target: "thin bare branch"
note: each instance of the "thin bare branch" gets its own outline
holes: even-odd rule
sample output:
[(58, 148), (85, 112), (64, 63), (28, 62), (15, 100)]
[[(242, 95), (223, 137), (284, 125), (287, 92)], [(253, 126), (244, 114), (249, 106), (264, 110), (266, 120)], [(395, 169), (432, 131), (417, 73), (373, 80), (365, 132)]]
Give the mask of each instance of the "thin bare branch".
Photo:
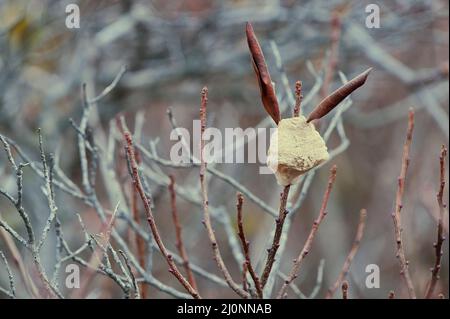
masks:
[(170, 183), (168, 188), (170, 193), (172, 217), (175, 228), (176, 242), (176, 246), (180, 256), (183, 260), (183, 265), (185, 269), (189, 282), (195, 290), (198, 290), (196, 282), (194, 275), (190, 266), (188, 255), (183, 242), (182, 235), (182, 228), (179, 220), (176, 202), (175, 182), (174, 175), (169, 175)]
[(229, 287), (241, 297), (246, 298), (250, 297), (249, 293), (240, 287), (233, 279), (223, 260), (220, 250), (211, 221), (209, 209), (209, 205), (207, 187), (205, 176), (206, 176), (207, 166), (204, 156), (204, 148), (205, 142), (203, 138), (203, 135), (206, 128), (206, 119), (207, 97), (208, 89), (204, 87), (201, 93), (200, 122), (201, 121), (200, 151), (201, 164), (200, 165), (200, 177), (201, 191), (203, 203), (203, 223), (206, 229), (208, 237), (210, 241), (214, 255), (214, 259), (217, 263), (218, 267)]
[(441, 267), (441, 261), (443, 253), (442, 249), (445, 238), (443, 228), (444, 230), (444, 217), (445, 213), (446, 205), (443, 200), (444, 193), (445, 187), (445, 159), (447, 155), (447, 151), (446, 147), (442, 144), (441, 151), (439, 161), (440, 166), (439, 181), (439, 189), (437, 195), (437, 199), (439, 207), (439, 215), (437, 231), (437, 239), (434, 244), (435, 254), (435, 263), (431, 271), (432, 276), (426, 291), (425, 296), (428, 299), (432, 297), (437, 283), (439, 279), (439, 275)]
[(295, 104), (293, 114), (294, 117), (298, 117), (301, 113), (301, 104), (303, 99), (302, 90), (302, 83), (301, 81), (297, 81), (296, 83), (295, 90), (295, 98), (296, 96), (295, 102), (296, 100)]
[(16, 298), (16, 290), (15, 286), (14, 277), (10, 268), (7, 260), (3, 252), (1, 250), (0, 253), (0, 258), (2, 259), (8, 274), (9, 284), (10, 287), (9, 290), (11, 297), (12, 298)]
[(401, 169), (400, 175), (398, 179), (398, 185), (396, 195), (394, 212), (392, 214), (395, 233), (396, 251), (396, 256), (399, 262), (400, 268), (400, 273), (407, 286), (410, 298), (416, 299), (416, 295), (411, 277), (408, 268), (409, 264), (406, 258), (402, 233), (401, 211), (403, 207), (403, 197), (405, 189), (405, 183), (407, 171), (410, 161), (409, 154), (412, 141), (412, 137), (414, 126), (414, 110), (410, 108), (408, 120), (408, 125), (405, 143), (403, 147), (403, 151)]
[(348, 299), (348, 290), (349, 286), (348, 281), (343, 281), (341, 286), (342, 292), (342, 299)]
[(171, 254), (169, 254), (163, 243), (156, 224), (149, 199), (144, 190), (135, 156), (135, 151), (131, 134), (127, 131), (124, 132), (124, 137), (127, 144), (126, 150), (130, 161), (132, 177), (136, 192), (138, 193), (142, 200), (149, 225), (155, 240), (166, 261), (169, 266), (169, 272), (173, 274), (187, 291), (196, 299), (201, 298), (198, 293), (183, 276), (174, 262)]
[(291, 282), (297, 278), (300, 267), (303, 260), (307, 255), (310, 251), (312, 244), (318, 230), (318, 228), (323, 220), (327, 214), (327, 206), (330, 194), (336, 178), (337, 168), (335, 164), (331, 169), (327, 187), (323, 197), (321, 206), (318, 217), (314, 222), (312, 228), (303, 248), (298, 257), (294, 261), (293, 267), (283, 285), (278, 293), (277, 298), (284, 298), (286, 291), (289, 286)]
[(287, 203), (290, 189), (291, 185), (286, 185), (283, 190), (280, 197), (280, 205), (278, 218), (275, 221), (276, 225), (273, 239), (271, 247), (268, 250), (268, 255), (261, 278), (261, 285), (263, 289), (270, 275), (273, 265), (275, 261), (275, 257), (278, 249), (280, 246), (280, 240), (282, 235), (284, 223), (288, 212), (286, 208)]
[(360, 217), (355, 238), (351, 249), (345, 261), (342, 269), (338, 276), (336, 281), (333, 286), (330, 287), (327, 293), (326, 298), (332, 298), (335, 292), (339, 286), (344, 280), (349, 272), (350, 266), (359, 248), (362, 237), (364, 232), (365, 224), (367, 213), (365, 209), (360, 210)]
[(242, 248), (245, 258), (245, 268), (249, 273), (253, 281), (258, 297), (261, 298), (263, 297), (263, 293), (261, 285), (260, 280), (253, 267), (251, 261), (249, 248), (250, 244), (248, 240), (246, 239), (244, 230), (243, 225), (243, 216), (242, 212), (243, 202), (243, 196), (240, 192), (237, 195), (237, 205), (236, 203), (237, 211), (237, 215), (238, 235), (240, 239)]

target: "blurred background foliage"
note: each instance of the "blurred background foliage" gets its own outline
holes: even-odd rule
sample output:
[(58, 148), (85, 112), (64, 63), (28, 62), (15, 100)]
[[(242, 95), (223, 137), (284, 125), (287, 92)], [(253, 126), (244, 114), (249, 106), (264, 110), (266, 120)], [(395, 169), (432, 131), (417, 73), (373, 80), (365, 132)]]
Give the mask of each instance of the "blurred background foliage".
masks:
[[(367, 229), (349, 275), (351, 298), (385, 298), (391, 289), (401, 296), (406, 295), (395, 256), (394, 233), (391, 219), (409, 107), (416, 108), (416, 122), (403, 211), (406, 250), (417, 291), (424, 291), (430, 276), (429, 270), (434, 261), (435, 222), (438, 210), (435, 195), (438, 185), (438, 157), (441, 144), (448, 145), (448, 69), (449, 51), (448, 34), (449, 2), (444, 0), (346, 1), (243, 0), (227, 1), (201, 0), (163, 1), (118, 0), (102, 1), (0, 0), (0, 132), (16, 141), (34, 158), (38, 159), (36, 128), (42, 128), (48, 151), (60, 152), (60, 166), (77, 184), (81, 180), (75, 133), (68, 118), (79, 120), (82, 110), (80, 94), (81, 83), (87, 83), (88, 93), (93, 96), (109, 84), (124, 64), (129, 68), (112, 93), (101, 101), (90, 123), (107, 131), (109, 121), (122, 112), (132, 126), (136, 112), (145, 116), (143, 134), (144, 145), (159, 136), (157, 147), (160, 156), (168, 158), (172, 142), (169, 138), (171, 127), (165, 112), (170, 105), (180, 126), (191, 129), (193, 119), (198, 119), (199, 93), (204, 84), (209, 87), (209, 124), (222, 130), (226, 127), (254, 127), (265, 116), (251, 64), (245, 37), (245, 21), (251, 21), (261, 43), (281, 104), (293, 107), (282, 82), (285, 75), (293, 92), (295, 81), (302, 80), (305, 96), (313, 87), (317, 78), (326, 78), (332, 56), (337, 60), (335, 70), (331, 72), (328, 92), (340, 85), (339, 70), (350, 78), (373, 65), (374, 69), (365, 86), (353, 94), (353, 106), (344, 114), (343, 121), (350, 144), (347, 150), (332, 161), (338, 165), (338, 177), (329, 206), (329, 215), (322, 225), (312, 250), (296, 283), (307, 293), (315, 284), (319, 260), (325, 259), (324, 276), (319, 298), (336, 279), (353, 240), (361, 207), (368, 210)], [(290, 269), (291, 261), (301, 248), (319, 208), (328, 172), (328, 164), (317, 176), (300, 211), (293, 221), (281, 268), (285, 273)], [(179, 199), (179, 208), (187, 249), (192, 261), (215, 273), (215, 268), (201, 222), (201, 208)], [(222, 164), (218, 168), (234, 177), (273, 207), (277, 206), (280, 189), (272, 175), (258, 175), (259, 164)], [(255, 259), (265, 254), (273, 219), (249, 201), (244, 204), (246, 227)], [(65, 230), (75, 244), (82, 239), (74, 212), (84, 215), (93, 232), (99, 224), (85, 205), (62, 193), (58, 201)], [(151, 183), (157, 220), (164, 238), (171, 249), (175, 244), (166, 188)], [(37, 225), (43, 225), (47, 211), (45, 199), (35, 190), (41, 185), (34, 174), (25, 172), (25, 203)], [(235, 218), (235, 190), (220, 181), (211, 180), (210, 203), (226, 206), (231, 217)], [(378, 289), (367, 289), (364, 284), (366, 264), (380, 265), (382, 286)], [(365, 7), (370, 3), (378, 4), (381, 11), (381, 29), (365, 28)], [(81, 29), (67, 29), (65, 8), (68, 3), (78, 3), (81, 13)], [(0, 156), (0, 186), (14, 192), (15, 180), (2, 152)], [(200, 280), (200, 289), (206, 297), (233, 296), (232, 292)], [(198, 185), (198, 173), (165, 169), (169, 173), (175, 173), (177, 184)], [(448, 296), (448, 241), (445, 250), (438, 290)], [(13, 226), (21, 227), (12, 207), (0, 198), (0, 211)], [(155, 260), (154, 276), (165, 282), (173, 282), (163, 262)], [(116, 292), (106, 280), (99, 280), (100, 297), (117, 297)], [(109, 206), (104, 187), (100, 184), (98, 190), (100, 201)], [(279, 67), (270, 40), (276, 44), (283, 66)], [(323, 94), (321, 90), (305, 108), (309, 111)], [(226, 263), (233, 263), (232, 255), (224, 244)], [(340, 143), (334, 133), (329, 142), (330, 149)], [(6, 272), (0, 267), (0, 283), (7, 283)], [(53, 257), (53, 248), (46, 249), (50, 266)], [(150, 290), (150, 297), (167, 297), (159, 292)], [(225, 240), (225, 233), (218, 227), (217, 232), (220, 239)], [(333, 18), (340, 21), (338, 27), (332, 25)], [(338, 38), (333, 41), (333, 34), (338, 31)]]

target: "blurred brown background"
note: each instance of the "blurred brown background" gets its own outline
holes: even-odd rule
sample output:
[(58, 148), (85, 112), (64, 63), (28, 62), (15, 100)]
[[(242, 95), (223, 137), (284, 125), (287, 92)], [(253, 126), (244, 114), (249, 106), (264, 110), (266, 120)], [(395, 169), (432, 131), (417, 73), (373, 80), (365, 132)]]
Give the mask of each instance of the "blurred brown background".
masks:
[[(38, 159), (36, 128), (42, 128), (48, 152), (61, 149), (60, 166), (75, 183), (81, 183), (75, 132), (67, 119), (79, 120), (81, 113), (80, 86), (85, 81), (92, 97), (112, 81), (124, 64), (128, 70), (113, 91), (100, 102), (90, 124), (108, 132), (110, 120), (122, 112), (132, 128), (137, 111), (145, 116), (142, 135), (143, 146), (159, 137), (156, 147), (161, 157), (168, 158), (173, 141), (169, 139), (171, 126), (165, 111), (171, 106), (179, 126), (191, 129), (193, 119), (198, 119), (199, 92), (206, 84), (209, 89), (209, 125), (222, 129), (226, 127), (254, 127), (265, 117), (245, 38), (245, 21), (251, 21), (264, 52), (282, 106), (290, 109), (293, 105), (281, 81), (286, 77), (293, 92), (295, 80), (303, 80), (303, 95), (308, 95), (318, 80), (331, 76), (327, 87), (322, 86), (305, 107), (307, 111), (320, 101), (321, 96), (340, 85), (339, 70), (350, 79), (370, 66), (375, 67), (366, 84), (352, 95), (353, 105), (342, 115), (349, 146), (316, 174), (305, 200), (293, 219), (279, 270), (287, 273), (303, 245), (320, 205), (330, 165), (338, 164), (338, 175), (329, 206), (329, 212), (295, 283), (307, 295), (314, 288), (319, 261), (324, 258), (324, 277), (317, 297), (321, 298), (336, 279), (354, 238), (360, 208), (366, 208), (368, 213), (366, 232), (348, 276), (351, 298), (386, 298), (391, 289), (400, 297), (407, 297), (395, 255), (394, 231), (391, 219), (407, 123), (408, 107), (416, 108), (416, 120), (403, 209), (404, 239), (411, 272), (419, 298), (423, 296), (434, 260), (433, 242), (436, 238), (437, 203), (435, 199), (438, 183), (440, 146), (448, 143), (448, 64), (449, 56), (448, 31), (449, 1), (428, 0), (414, 1), (210, 1), (206, 0), (164, 1), (77, 1), (81, 11), (80, 29), (67, 29), (65, 7), (70, 1), (43, 1), (0, 0), (0, 132), (16, 141), (33, 159)], [(202, 208), (177, 198), (186, 246), (191, 262), (219, 275), (201, 222)], [(232, 176), (277, 210), (280, 189), (272, 175), (259, 175), (257, 164), (223, 164), (215, 167)], [(274, 219), (246, 198), (244, 206), (245, 224), (254, 260), (264, 259)], [(93, 212), (69, 196), (58, 193), (59, 214), (70, 242), (76, 247), (82, 239), (75, 213), (81, 213), (92, 232), (99, 231)], [(164, 241), (170, 249), (176, 249), (167, 189), (150, 180), (156, 216)], [(25, 172), (25, 201), (35, 223), (42, 226), (48, 214), (45, 199), (37, 190), (41, 182), (30, 172)], [(215, 178), (211, 178), (209, 192), (211, 206), (224, 207), (235, 225), (235, 189)], [(175, 174), (176, 182), (198, 193), (198, 169), (178, 170), (162, 167), (164, 174)], [(227, 243), (227, 234), (217, 222), (215, 228), (226, 260), (236, 280), (240, 280), (237, 264)], [(235, 297), (232, 291), (199, 278), (199, 289), (206, 298)], [(152, 273), (159, 280), (181, 290), (159, 255), (155, 255)], [(0, 156), (0, 186), (13, 192), (15, 184), (3, 152)], [(380, 268), (381, 288), (367, 290), (365, 266), (376, 263)], [(380, 7), (381, 28), (366, 29), (366, 5), (376, 3)], [(121, 297), (112, 283), (98, 276), (95, 286), (99, 297)], [(448, 244), (446, 240), (438, 290), (448, 297)], [(0, 198), (0, 211), (13, 227), (22, 228), (11, 206)], [(96, 188), (102, 204), (112, 209), (104, 185), (100, 181)], [(44, 258), (50, 270), (54, 257), (51, 242)], [(339, 145), (339, 136), (333, 132), (328, 144), (330, 150)], [(168, 298), (166, 294), (149, 287), (149, 297)], [(7, 286), (7, 273), (0, 266), (0, 285)], [(274, 48), (270, 41), (276, 44), (282, 64), (280, 69)], [(18, 283), (18, 296), (27, 297)], [(333, 57), (337, 65), (330, 71)]]

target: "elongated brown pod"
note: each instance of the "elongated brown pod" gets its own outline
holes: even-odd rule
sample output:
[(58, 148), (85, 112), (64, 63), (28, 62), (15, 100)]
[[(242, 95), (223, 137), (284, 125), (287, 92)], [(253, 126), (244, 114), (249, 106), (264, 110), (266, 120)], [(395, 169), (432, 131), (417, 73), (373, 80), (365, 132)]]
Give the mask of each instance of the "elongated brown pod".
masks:
[(263, 105), (266, 111), (272, 118), (277, 125), (280, 120), (280, 116), (279, 107), (275, 92), (268, 69), (265, 60), (264, 56), (251, 24), (247, 21), (246, 28), (246, 32), (247, 40), (252, 59), (252, 63), (256, 74), (260, 90), (261, 97)]
[(323, 99), (309, 115), (307, 119), (307, 122), (321, 118), (327, 114), (332, 110), (342, 101), (349, 95), (358, 88), (364, 84), (372, 68), (370, 68), (365, 71), (348, 82)]

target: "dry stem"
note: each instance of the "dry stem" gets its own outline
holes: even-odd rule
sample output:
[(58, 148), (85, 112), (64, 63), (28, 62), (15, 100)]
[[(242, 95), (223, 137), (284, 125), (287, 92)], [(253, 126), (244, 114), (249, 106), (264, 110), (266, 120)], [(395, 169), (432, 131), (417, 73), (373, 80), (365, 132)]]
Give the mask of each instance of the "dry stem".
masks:
[(243, 298), (249, 298), (250, 294), (240, 287), (232, 278), (223, 260), (211, 221), (209, 211), (209, 206), (207, 188), (205, 175), (206, 171), (206, 164), (204, 156), (204, 142), (203, 135), (206, 128), (206, 118), (207, 96), (208, 89), (204, 87), (201, 93), (201, 100), (200, 115), (201, 127), (200, 150), (201, 163), (200, 164), (200, 180), (204, 214), (203, 220), (212, 248), (214, 255), (214, 259), (217, 264), (219, 269), (230, 288)]
[(261, 286), (260, 280), (253, 267), (250, 258), (249, 245), (249, 241), (246, 239), (243, 227), (243, 216), (242, 214), (243, 196), (240, 192), (237, 195), (237, 213), (238, 231), (238, 235), (240, 239), (245, 259), (245, 268), (249, 273), (254, 283), (257, 295), (259, 298), (263, 298), (263, 292)]
[(405, 182), (407, 170), (410, 161), (409, 156), (414, 126), (414, 112), (411, 108), (409, 112), (407, 134), (405, 143), (403, 148), (403, 152), (401, 170), (398, 180), (398, 185), (395, 204), (395, 210), (392, 214), (394, 225), (396, 246), (397, 250), (396, 255), (399, 261), (400, 267), (400, 273), (407, 285), (409, 296), (414, 299), (416, 299), (416, 295), (410, 274), (408, 268), (408, 262), (405, 255), (404, 246), (402, 235), (401, 210), (403, 206), (403, 196), (405, 188)]
[(182, 238), (182, 228), (178, 217), (178, 213), (176, 203), (175, 180), (173, 175), (169, 175), (170, 183), (168, 187), (170, 195), (171, 203), (172, 216), (175, 227), (176, 241), (176, 246), (179, 253), (183, 261), (182, 263), (185, 269), (189, 282), (194, 289), (197, 290), (197, 286), (196, 281), (194, 275), (190, 266), (189, 260)]
[(150, 202), (144, 190), (142, 182), (139, 174), (132, 138), (130, 133), (127, 130), (124, 135), (127, 145), (127, 152), (130, 163), (133, 181), (135, 188), (142, 200), (149, 225), (156, 243), (167, 262), (169, 266), (169, 272), (173, 274), (183, 286), (195, 299), (199, 299), (201, 297), (198, 293), (184, 277), (178, 269), (171, 254), (169, 254), (163, 243), (153, 215)]
[(288, 212), (286, 209), (290, 187), (290, 185), (285, 186), (281, 195), (280, 202), (279, 214), (277, 219), (275, 220), (276, 224), (273, 241), (271, 246), (268, 250), (268, 255), (267, 259), (261, 278), (261, 286), (263, 289), (267, 281), (271, 272), (275, 259), (276, 253), (280, 245), (280, 240), (282, 235), (283, 227)]
[(347, 281), (344, 281), (342, 284), (341, 288), (342, 290), (342, 299), (348, 299), (348, 289), (349, 285)]
[(303, 98), (302, 91), (302, 83), (301, 81), (297, 81), (296, 83), (295, 90), (295, 94), (296, 100), (294, 108), (293, 115), (294, 117), (298, 117), (301, 113), (301, 103)]
[(443, 201), (444, 192), (445, 186), (445, 158), (447, 154), (447, 150), (444, 145), (441, 146), (440, 161), (440, 179), (439, 190), (437, 194), (437, 199), (439, 207), (438, 229), (437, 234), (437, 240), (434, 244), (435, 252), (436, 257), (434, 266), (431, 270), (432, 276), (425, 295), (425, 298), (431, 298), (438, 280), (439, 280), (439, 274), (441, 267), (441, 261), (443, 253), (442, 249), (443, 243), (445, 239), (443, 231), (444, 227), (444, 216), (446, 205)]
[(355, 238), (351, 249), (345, 261), (342, 269), (336, 281), (332, 287), (330, 287), (327, 293), (326, 298), (332, 298), (335, 292), (338, 288), (340, 284), (346, 277), (349, 271), (350, 266), (354, 257), (359, 249), (360, 243), (364, 232), (365, 224), (367, 213), (365, 209), (360, 210), (360, 217)]
[(314, 222), (311, 230), (302, 250), (299, 255), (294, 261), (294, 265), (287, 278), (283, 284), (277, 296), (279, 299), (284, 297), (288, 287), (297, 276), (299, 270), (302, 262), (309, 252), (316, 234), (319, 226), (325, 217), (327, 213), (326, 209), (331, 191), (336, 178), (337, 167), (335, 165), (331, 168), (327, 188), (324, 194), (319, 214), (317, 218)]

